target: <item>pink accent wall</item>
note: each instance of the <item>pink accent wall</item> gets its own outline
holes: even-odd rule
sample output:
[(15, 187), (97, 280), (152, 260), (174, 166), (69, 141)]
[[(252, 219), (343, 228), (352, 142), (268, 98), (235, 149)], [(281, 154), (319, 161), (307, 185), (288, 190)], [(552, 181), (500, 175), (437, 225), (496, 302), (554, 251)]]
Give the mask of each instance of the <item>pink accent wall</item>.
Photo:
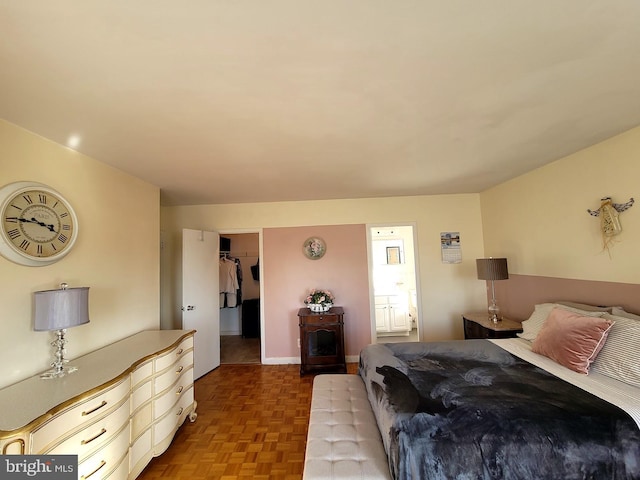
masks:
[(510, 275), (509, 280), (495, 281), (496, 299), (504, 316), (517, 320), (526, 320), (532, 312), (535, 304), (565, 300), (592, 305), (619, 306), (630, 312), (640, 313), (640, 285), (635, 284), (582, 280), (524, 275)]
[[(299, 331), (297, 314), (311, 288), (329, 289), (336, 297), (335, 305), (343, 307), (345, 311), (344, 322), (346, 355), (358, 355), (361, 349), (371, 342), (371, 323), (369, 311), (369, 293), (366, 230), (365, 225), (335, 225), (330, 226), (295, 227), (291, 228), (264, 228), (263, 233), (263, 252), (264, 292), (265, 358), (299, 357), (300, 351), (297, 346)], [(325, 256), (316, 260), (309, 259), (304, 255), (302, 246), (305, 240), (311, 236), (323, 238), (327, 246)]]

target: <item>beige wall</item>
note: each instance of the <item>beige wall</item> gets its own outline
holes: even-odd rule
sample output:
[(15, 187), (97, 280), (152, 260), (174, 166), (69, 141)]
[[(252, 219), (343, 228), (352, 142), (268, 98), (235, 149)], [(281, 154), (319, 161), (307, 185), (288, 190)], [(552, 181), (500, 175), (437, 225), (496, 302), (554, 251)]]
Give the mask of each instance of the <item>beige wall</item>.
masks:
[[(417, 230), (417, 253), (419, 265), (422, 317), (421, 331), (425, 340), (462, 338), (461, 313), (467, 310), (482, 308), (486, 305), (484, 284), (476, 279), (475, 259), (484, 255), (479, 194), (427, 196), (340, 200), (170, 207), (161, 207), (161, 222), (163, 231), (162, 278), (162, 324), (168, 326), (176, 324), (174, 304), (177, 277), (175, 256), (179, 254), (181, 228), (188, 228), (230, 232), (236, 230), (258, 230), (265, 228), (352, 224), (415, 223)], [(457, 231), (461, 232), (463, 262), (459, 264), (442, 264), (440, 248), (440, 232)], [(283, 287), (300, 290), (300, 285), (290, 284)], [(265, 324), (271, 321), (265, 317)]]
[[(508, 257), (510, 272), (517, 274), (629, 283), (640, 283), (640, 194), (640, 131), (639, 127), (502, 184), (481, 194), (482, 217), (486, 255)], [(603, 251), (598, 219), (589, 215), (586, 210), (600, 207), (600, 197), (611, 196), (614, 202), (623, 203), (635, 196), (638, 203), (620, 215), (623, 229), (609, 255)]]
[(21, 266), (0, 257), (0, 301), (3, 332), (0, 341), (0, 386), (5, 386), (48, 368), (52, 356), (51, 333), (32, 331), (32, 297), (34, 291), (57, 288), (63, 280), (71, 286), (90, 286), (90, 323), (68, 331), (68, 357), (73, 358), (139, 331), (158, 327), (159, 307), (159, 189), (94, 160), (0, 120), (0, 185), (23, 180), (42, 182), (56, 189), (68, 199), (75, 209), (79, 223), (79, 235), (73, 250), (64, 258), (50, 266), (38, 267)]

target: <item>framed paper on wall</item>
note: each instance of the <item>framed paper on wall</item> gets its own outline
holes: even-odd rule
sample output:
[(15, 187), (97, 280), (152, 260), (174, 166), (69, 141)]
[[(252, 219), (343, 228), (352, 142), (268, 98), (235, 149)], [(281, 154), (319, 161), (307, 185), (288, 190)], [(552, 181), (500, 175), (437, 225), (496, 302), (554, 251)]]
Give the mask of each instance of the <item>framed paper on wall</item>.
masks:
[(392, 265), (396, 265), (401, 263), (400, 254), (400, 247), (394, 246), (390, 246), (392, 247), (386, 247), (387, 264)]

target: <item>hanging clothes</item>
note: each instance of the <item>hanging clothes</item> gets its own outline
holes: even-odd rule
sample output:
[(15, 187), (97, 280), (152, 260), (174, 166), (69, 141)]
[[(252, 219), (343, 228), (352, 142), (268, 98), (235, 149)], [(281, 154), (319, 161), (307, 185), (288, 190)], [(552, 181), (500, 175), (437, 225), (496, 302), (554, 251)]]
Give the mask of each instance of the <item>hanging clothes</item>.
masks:
[(220, 303), (221, 308), (226, 307), (233, 308), (238, 305), (237, 294), (239, 288), (238, 275), (238, 270), (235, 260), (225, 257), (221, 257), (219, 264), (219, 281)]

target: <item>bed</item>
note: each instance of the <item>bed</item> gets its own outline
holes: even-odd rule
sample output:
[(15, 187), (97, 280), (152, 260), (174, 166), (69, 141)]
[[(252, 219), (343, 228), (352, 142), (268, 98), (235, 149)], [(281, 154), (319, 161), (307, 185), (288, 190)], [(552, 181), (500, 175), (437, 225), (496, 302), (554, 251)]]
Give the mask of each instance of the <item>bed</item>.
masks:
[(359, 370), (380, 431), (392, 476), (399, 479), (640, 479), (640, 354), (640, 318), (622, 311), (589, 312), (556, 304), (544, 304), (537, 307), (529, 320), (523, 323), (521, 338), (496, 340), (475, 340), (423, 343), (378, 344), (368, 346), (361, 352)]

